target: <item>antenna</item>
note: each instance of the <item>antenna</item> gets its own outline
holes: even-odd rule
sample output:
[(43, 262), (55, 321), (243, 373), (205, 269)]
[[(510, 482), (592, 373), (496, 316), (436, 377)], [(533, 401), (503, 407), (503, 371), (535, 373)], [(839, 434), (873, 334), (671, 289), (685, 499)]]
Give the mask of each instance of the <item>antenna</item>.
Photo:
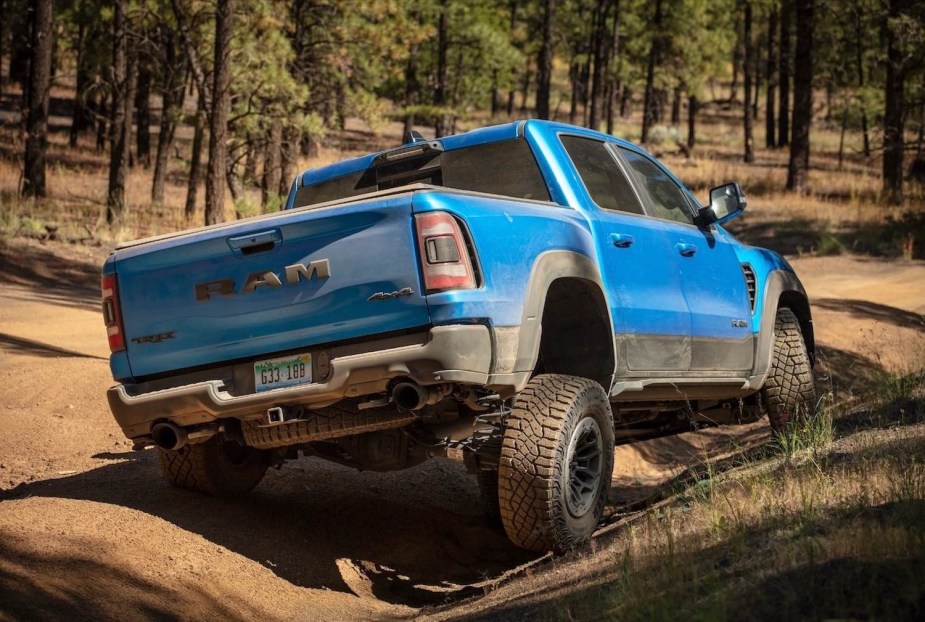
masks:
[(403, 144), (411, 144), (419, 142), (425, 142), (426, 139), (422, 136), (420, 132), (412, 129), (408, 131), (405, 135)]

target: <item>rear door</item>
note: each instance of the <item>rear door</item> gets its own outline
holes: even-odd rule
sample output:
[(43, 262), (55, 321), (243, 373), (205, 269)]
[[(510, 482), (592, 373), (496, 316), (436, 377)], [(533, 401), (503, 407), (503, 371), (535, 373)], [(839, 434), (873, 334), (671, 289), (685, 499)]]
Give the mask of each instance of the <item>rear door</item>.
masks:
[(683, 293), (691, 314), (692, 348), (691, 371), (743, 371), (752, 369), (754, 344), (750, 318), (751, 312), (746, 282), (735, 252), (724, 232), (718, 228), (702, 229), (693, 224), (693, 212), (688, 193), (656, 162), (642, 153), (619, 146), (618, 151), (641, 190), (647, 212), (659, 220), (667, 235), (670, 255), (677, 264)]
[(590, 198), (597, 206), (594, 227), (604, 281), (616, 306), (612, 311), (617, 341), (618, 364), (625, 363), (629, 371), (687, 371), (691, 360), (691, 332), (690, 315), (667, 233), (659, 221), (645, 215), (640, 199), (618, 164), (610, 148), (604, 142), (591, 138), (563, 135), (561, 141), (584, 184)]
[(411, 213), (411, 192), (316, 210), (292, 210), (273, 217), (248, 220), (116, 251), (116, 268), (125, 325), (127, 352), (134, 377), (143, 377), (174, 370), (252, 358), (305, 347), (426, 326), (430, 320), (420, 282)]

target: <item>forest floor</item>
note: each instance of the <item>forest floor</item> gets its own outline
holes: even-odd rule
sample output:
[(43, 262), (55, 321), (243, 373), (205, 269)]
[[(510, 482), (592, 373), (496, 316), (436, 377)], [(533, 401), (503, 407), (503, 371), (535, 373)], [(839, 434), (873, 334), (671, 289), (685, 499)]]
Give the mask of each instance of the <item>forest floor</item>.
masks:
[[(612, 563), (627, 520), (647, 515), (665, 497), (682, 490), (693, 467), (708, 462), (719, 472), (733, 464), (726, 458), (755, 451), (770, 439), (765, 423), (715, 429), (618, 447), (611, 489), (608, 526), (584, 552), (564, 558), (539, 557), (514, 548), (500, 531), (484, 521), (476, 484), (457, 463), (435, 460), (408, 471), (387, 474), (359, 473), (312, 458), (290, 463), (270, 474), (246, 500), (218, 500), (169, 487), (160, 477), (154, 451), (133, 452), (109, 413), (104, 394), (110, 384), (105, 333), (98, 309), (98, 272), (107, 248), (8, 238), (0, 244), (0, 353), (0, 619), (115, 619), (186, 618), (340, 620), (430, 617), (437, 619), (520, 618), (528, 602), (564, 585), (583, 586), (590, 571)], [(811, 298), (821, 358), (817, 376), (844, 401), (864, 391), (886, 372), (902, 372), (922, 361), (925, 262), (846, 256), (793, 258)]]

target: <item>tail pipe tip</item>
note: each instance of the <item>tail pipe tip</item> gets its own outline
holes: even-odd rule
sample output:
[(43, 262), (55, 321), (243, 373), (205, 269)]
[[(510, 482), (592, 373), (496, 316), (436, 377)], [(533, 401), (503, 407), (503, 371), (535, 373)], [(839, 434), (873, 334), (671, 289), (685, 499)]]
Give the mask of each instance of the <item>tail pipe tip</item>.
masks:
[(161, 422), (154, 425), (151, 430), (151, 436), (155, 445), (163, 450), (176, 451), (189, 444), (195, 444), (205, 442), (224, 430), (223, 426), (214, 424), (190, 430), (169, 422)]
[(453, 386), (448, 384), (429, 386), (423, 386), (411, 381), (397, 383), (392, 390), (392, 399), (399, 408), (412, 411), (420, 409), (428, 405), (434, 405), (452, 392)]
[(188, 434), (186, 430), (172, 423), (166, 422), (154, 424), (151, 431), (151, 435), (156, 446), (161, 449), (173, 451), (179, 450), (188, 443)]

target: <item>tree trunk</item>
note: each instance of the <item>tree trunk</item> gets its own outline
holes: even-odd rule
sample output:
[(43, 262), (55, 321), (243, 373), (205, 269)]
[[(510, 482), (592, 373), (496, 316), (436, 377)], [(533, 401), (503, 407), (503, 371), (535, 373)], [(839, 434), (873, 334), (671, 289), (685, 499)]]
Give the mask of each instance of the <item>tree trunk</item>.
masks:
[(882, 195), (885, 202), (891, 205), (901, 205), (903, 200), (904, 111), (905, 101), (905, 69), (903, 59), (902, 42), (898, 41), (892, 23), (901, 19), (906, 0), (889, 0), (889, 18), (887, 28), (887, 46), (885, 94), (885, 108), (883, 121), (884, 129), (882, 184)]
[(127, 38), (125, 19), (125, 0), (116, 0), (114, 4), (113, 29), (113, 73), (110, 133), (110, 163), (107, 202), (107, 223), (111, 225), (122, 221), (125, 213), (125, 185), (130, 156), (131, 101), (128, 97)]
[(496, 68), (492, 70), (491, 88), (490, 111), (491, 117), (494, 118), (497, 116), (500, 109), (500, 103), (498, 87), (498, 72)]
[(95, 111), (97, 116), (96, 133), (96, 150), (101, 153), (105, 148), (106, 138), (108, 134), (108, 121), (111, 111), (107, 110), (107, 98), (105, 94), (100, 94), (95, 105)]
[(655, 67), (659, 64), (661, 47), (663, 42), (663, 0), (655, 0), (655, 12), (652, 25), (653, 37), (649, 52), (644, 95), (643, 119), (640, 142), (644, 143), (648, 142), (649, 132), (656, 121), (656, 101), (654, 89), (654, 77)]
[[(8, 16), (5, 5), (5, 0), (0, 0), (0, 59), (4, 58), (7, 50), (5, 45), (6, 39), (6, 34), (8, 22)], [(0, 70), (0, 97), (2, 97), (2, 92), (3, 79), (2, 70)]]
[[(740, 73), (740, 68), (742, 65), (743, 50), (742, 49), (741, 40), (738, 36), (739, 30), (739, 23), (737, 15), (733, 23), (737, 39), (734, 48), (733, 46), (732, 67), (733, 73), (730, 88), (729, 100), (728, 101), (730, 107), (737, 101), (737, 97), (739, 85)], [(748, 100), (748, 95), (746, 92), (745, 100), (746, 104)]]
[(696, 143), (696, 115), (699, 109), (699, 101), (697, 97), (690, 94), (688, 102), (688, 131), (687, 146), (689, 151), (692, 152)]
[(53, 4), (52, 0), (36, 0), (33, 14), (30, 72), (28, 87), (28, 104), (26, 116), (26, 129), (27, 135), (24, 159), (23, 196), (46, 197), (45, 169), (48, 133), (49, 94), (51, 83), (52, 49), (53, 41), (52, 20)]
[(75, 148), (78, 143), (79, 134), (91, 126), (91, 119), (87, 104), (87, 88), (91, 78), (87, 67), (86, 56), (86, 28), (83, 20), (78, 16), (78, 33), (76, 45), (76, 81), (72, 120), (69, 136), (69, 148)]
[(607, 45), (606, 22), (608, 13), (609, 0), (596, 0), (596, 5), (594, 13), (594, 33), (592, 39), (593, 72), (591, 78), (590, 101), (589, 121), (588, 126), (594, 130), (599, 130), (602, 113), (602, 100), (604, 92), (604, 77), (606, 73), (606, 61)]
[(781, 6), (779, 52), (779, 72), (778, 122), (777, 143), (778, 147), (784, 147), (790, 144), (790, 128), (789, 124), (790, 116), (790, 86), (791, 64), (790, 58), (791, 44), (791, 26), (793, 19), (793, 0), (783, 0)]
[(155, 167), (152, 185), (152, 203), (161, 205), (164, 201), (164, 189), (168, 166), (170, 150), (173, 143), (178, 119), (182, 111), (183, 98), (185, 91), (183, 76), (186, 63), (180, 62), (176, 47), (176, 39), (172, 33), (166, 32), (163, 41), (164, 57), (167, 63), (163, 73), (163, 81), (161, 90), (162, 98), (162, 106), (158, 141), (155, 159)]
[(526, 114), (527, 106), (528, 99), (532, 76), (532, 73), (529, 66), (526, 66), (524, 73), (524, 77), (522, 89), (522, 96), (520, 110), (521, 114)]
[(148, 62), (138, 59), (137, 88), (134, 99), (136, 111), (136, 153), (137, 159), (143, 168), (148, 169), (151, 165), (151, 143), (150, 126), (151, 122), (150, 99), (151, 84), (153, 77), (153, 72)]
[(210, 124), (209, 158), (206, 184), (205, 224), (209, 225), (224, 221), (225, 180), (227, 164), (227, 126), (230, 104), (230, 58), (231, 54), (230, 43), (232, 28), (234, 0), (217, 0), (216, 11), (212, 105)]
[[(133, 136), (134, 105), (137, 89), (137, 81), (138, 75), (137, 68), (138, 59), (137, 54), (131, 53), (131, 49), (127, 45), (126, 50), (126, 85), (125, 120), (128, 161), (129, 168), (134, 168), (135, 164), (135, 160), (131, 147)], [(125, 37), (128, 38), (128, 32)]]
[(810, 129), (812, 120), (813, 84), (813, 36), (814, 0), (796, 0), (796, 57), (800, 61), (795, 65), (794, 80), (793, 132), (790, 148), (790, 156), (788, 170), (787, 190), (806, 192), (808, 188), (808, 174), (810, 151)]
[(582, 117), (582, 126), (589, 127), (590, 100), (591, 82), (591, 70), (592, 60), (591, 47), (588, 45), (588, 51), (585, 62), (581, 65), (580, 78), (581, 87), (579, 91), (583, 114)]
[(674, 87), (672, 91), (671, 118), (671, 123), (674, 127), (680, 125), (682, 92), (680, 87)]
[[(256, 132), (252, 132), (248, 134), (246, 141), (246, 153), (243, 177), (246, 184), (251, 185), (256, 181), (259, 156), (262, 151), (260, 141)], [(305, 143), (303, 141), (302, 146), (302, 154), (307, 156)]]
[(440, 12), (438, 20), (437, 43), (437, 69), (436, 82), (434, 88), (434, 105), (439, 108), (435, 126), (435, 134), (438, 139), (446, 134), (446, 116), (445, 112), (446, 96), (448, 36), (447, 31), (447, 20), (448, 0), (440, 0)]
[(776, 136), (775, 93), (777, 82), (777, 57), (775, 47), (775, 36), (777, 32), (777, 19), (778, 15), (776, 10), (772, 10), (769, 18), (766, 51), (766, 85), (765, 112), (766, 148), (771, 149), (777, 145)]
[(844, 148), (845, 136), (847, 127), (848, 113), (846, 108), (842, 110), (840, 135), (839, 139), (838, 156), (838, 171), (843, 170), (844, 154)]
[(754, 112), (751, 101), (752, 93), (753, 68), (754, 54), (752, 43), (752, 8), (750, 0), (744, 0), (743, 49), (744, 98), (743, 113), (744, 137), (744, 162), (753, 163), (755, 159), (754, 148)]
[(410, 52), (405, 69), (405, 86), (404, 103), (405, 107), (403, 137), (414, 128), (415, 114), (413, 108), (418, 103), (419, 87), (416, 64), (417, 46), (413, 46)]
[(236, 218), (241, 218), (245, 216), (238, 211), (238, 206), (243, 198), (243, 189), (240, 178), (237, 174), (236, 167), (237, 160), (230, 157), (226, 159), (226, 180), (227, 186), (232, 198), (233, 204), (235, 208), (235, 214)]
[(196, 211), (197, 198), (201, 168), (202, 153), (205, 128), (207, 122), (206, 97), (201, 90), (198, 95), (197, 112), (195, 120), (194, 135), (191, 152), (187, 191), (184, 213), (188, 221), (191, 221)]
[[(863, 49), (864, 39), (862, 33), (862, 8), (859, 2), (855, 7), (855, 34), (856, 66), (859, 90), (863, 91), (865, 84), (865, 76), (863, 62)], [(862, 103), (861, 112), (861, 118), (863, 145), (863, 153), (865, 158), (869, 158), (871, 154), (867, 113), (866, 107)]]
[(631, 114), (632, 102), (632, 96), (633, 92), (629, 85), (624, 85), (620, 98), (620, 103), (619, 114), (621, 118), (624, 118)]
[[(519, 3), (519, 0), (511, 0), (510, 5), (510, 13), (509, 34), (512, 41), (517, 25), (517, 11)], [(513, 87), (514, 81), (513, 79), (508, 92), (507, 107), (507, 116), (512, 117), (514, 113), (515, 103), (515, 88)]]
[(155, 159), (155, 167), (152, 185), (152, 204), (163, 204), (164, 200), (165, 181), (168, 169), (169, 153), (174, 140), (176, 127), (174, 103), (166, 91), (163, 97), (164, 104), (161, 118), (158, 141)]
[(296, 172), (295, 169), (296, 164), (297, 148), (301, 140), (301, 133), (296, 127), (287, 127), (284, 131), (280, 154), (280, 172), (279, 195), (284, 198), (288, 195), (290, 188)]
[(613, 134), (615, 123), (614, 115), (619, 87), (619, 81), (613, 68), (620, 62), (620, 50), (619, 46), (620, 26), (620, 0), (614, 0), (614, 15), (611, 33), (610, 34), (610, 57), (608, 61), (608, 67), (612, 67), (609, 73), (608, 81), (606, 111), (607, 121), (606, 130), (608, 134)]
[(280, 185), (280, 155), (282, 139), (282, 126), (279, 119), (273, 119), (267, 137), (264, 155), (264, 162), (261, 189), (261, 204), (265, 208), (276, 198)]
[(550, 119), (550, 106), (552, 62), (554, 53), (555, 0), (545, 0), (544, 7), (541, 44), (538, 57), (537, 66), (536, 111), (537, 117), (541, 119)]

